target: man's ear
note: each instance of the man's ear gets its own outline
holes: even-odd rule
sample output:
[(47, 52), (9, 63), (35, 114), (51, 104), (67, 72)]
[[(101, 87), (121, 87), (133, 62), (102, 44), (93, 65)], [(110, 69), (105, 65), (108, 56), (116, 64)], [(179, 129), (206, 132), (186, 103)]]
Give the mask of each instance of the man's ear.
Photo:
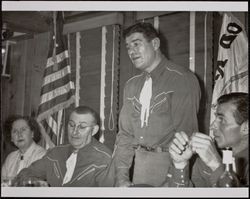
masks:
[(244, 122), (241, 124), (240, 131), (240, 133), (243, 135), (248, 135), (249, 133), (249, 129), (248, 120)]
[(154, 48), (154, 50), (158, 50), (160, 47), (160, 40), (157, 36), (156, 38), (152, 39), (152, 41), (151, 41)]
[(92, 132), (92, 136), (94, 136), (99, 130), (99, 125), (95, 125)]

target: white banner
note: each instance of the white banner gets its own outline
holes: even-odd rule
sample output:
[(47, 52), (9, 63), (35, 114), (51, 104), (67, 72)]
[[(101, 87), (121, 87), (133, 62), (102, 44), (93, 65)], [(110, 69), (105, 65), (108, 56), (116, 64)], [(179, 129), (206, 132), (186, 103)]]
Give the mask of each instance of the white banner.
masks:
[[(216, 67), (215, 76), (215, 82), (212, 99), (211, 112), (210, 123), (211, 125), (215, 118), (214, 114), (216, 109), (216, 102), (218, 98), (222, 95), (227, 94), (233, 92), (248, 92), (248, 39), (245, 32), (244, 27), (239, 20), (230, 13), (224, 13), (222, 25), (220, 33), (218, 53), (217, 63)], [(210, 135), (213, 136), (213, 134), (210, 130)]]

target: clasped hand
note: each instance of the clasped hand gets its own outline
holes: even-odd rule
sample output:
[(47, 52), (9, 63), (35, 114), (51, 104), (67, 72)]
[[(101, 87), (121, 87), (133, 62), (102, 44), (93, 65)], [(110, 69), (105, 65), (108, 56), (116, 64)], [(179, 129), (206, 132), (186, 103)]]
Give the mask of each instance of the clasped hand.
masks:
[(221, 163), (221, 159), (217, 151), (213, 141), (211, 137), (202, 133), (197, 132), (192, 134), (193, 135), (189, 138), (185, 132), (182, 131), (180, 132), (175, 133), (175, 136), (170, 145), (169, 150), (173, 163), (177, 169), (183, 169), (187, 164), (189, 160), (195, 152), (196, 153), (197, 153), (204, 163), (214, 171), (217, 167), (218, 168)]

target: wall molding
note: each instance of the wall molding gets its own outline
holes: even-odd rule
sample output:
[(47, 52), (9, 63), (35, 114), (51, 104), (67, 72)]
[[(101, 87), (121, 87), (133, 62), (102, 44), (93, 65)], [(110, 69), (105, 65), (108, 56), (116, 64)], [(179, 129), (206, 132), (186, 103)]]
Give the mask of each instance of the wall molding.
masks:
[(67, 23), (64, 25), (63, 34), (67, 34), (81, 31), (95, 28), (109, 25), (118, 24), (123, 25), (123, 14), (119, 12), (113, 12), (115, 13), (110, 13), (99, 16), (94, 17), (85, 19), (82, 20), (69, 23)]

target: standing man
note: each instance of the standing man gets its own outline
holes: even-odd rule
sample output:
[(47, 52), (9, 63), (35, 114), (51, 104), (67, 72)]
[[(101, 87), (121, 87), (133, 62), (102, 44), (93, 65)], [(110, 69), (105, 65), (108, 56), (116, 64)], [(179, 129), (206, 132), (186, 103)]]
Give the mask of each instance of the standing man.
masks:
[[(198, 157), (196, 160), (192, 169), (191, 184), (189, 180), (187, 172), (185, 178), (185, 186), (206, 187), (213, 187), (217, 186), (216, 183), (224, 171), (221, 156), (217, 150), (216, 143), (219, 149), (222, 149), (228, 147), (232, 148), (234, 159), (235, 157), (236, 173), (240, 182), (240, 186), (249, 186), (249, 139), (248, 114), (249, 110), (248, 105), (249, 97), (248, 93), (235, 92), (220, 96), (217, 102), (217, 109), (215, 113), (215, 119), (211, 127), (214, 133), (215, 143), (211, 137), (202, 133), (196, 132), (192, 135), (192, 139), (189, 139), (185, 132), (180, 132), (176, 133), (169, 150), (176, 169), (184, 169), (188, 164), (189, 159), (192, 157), (193, 153), (197, 153)], [(185, 143), (189, 142), (189, 145), (185, 147)]]
[[(119, 122), (119, 132), (116, 139), (114, 154), (116, 173), (116, 186), (126, 187), (135, 184), (142, 184), (154, 186), (160, 186), (165, 182), (170, 164), (170, 158), (168, 150), (169, 143), (172, 139), (175, 132), (182, 130), (188, 132), (189, 136), (194, 131), (198, 131), (197, 113), (199, 108), (200, 94), (200, 89), (198, 81), (193, 73), (186, 68), (177, 65), (167, 60), (160, 50), (160, 40), (157, 32), (150, 23), (139, 23), (127, 28), (124, 32), (124, 36), (129, 57), (136, 68), (143, 72), (139, 75), (133, 77), (126, 82), (124, 90), (123, 105), (120, 113)], [(130, 178), (129, 171), (134, 158), (134, 167), (132, 181)]]
[(94, 110), (86, 106), (79, 106), (73, 110), (70, 116), (68, 124), (68, 136), (69, 144), (55, 147), (48, 151), (46, 155), (41, 159), (35, 162), (29, 167), (20, 171), (20, 172), (16, 179), (21, 182), (30, 177), (45, 181), (52, 187), (68, 186), (73, 187), (86, 187), (113, 186), (113, 179), (112, 170), (110, 169), (111, 159), (111, 151), (103, 144), (99, 142), (93, 137), (99, 130), (99, 116)]

